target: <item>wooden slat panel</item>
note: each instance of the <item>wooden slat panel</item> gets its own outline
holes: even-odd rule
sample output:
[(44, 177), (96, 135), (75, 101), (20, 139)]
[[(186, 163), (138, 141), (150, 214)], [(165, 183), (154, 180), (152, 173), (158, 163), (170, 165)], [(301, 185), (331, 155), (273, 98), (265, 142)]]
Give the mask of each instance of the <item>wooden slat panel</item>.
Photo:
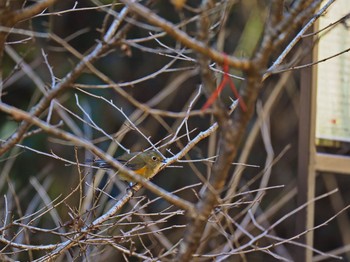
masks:
[(349, 174), (350, 176), (350, 157), (339, 155), (328, 154), (322, 153), (317, 153), (315, 159), (315, 168), (317, 171), (326, 172), (331, 172), (343, 174)]

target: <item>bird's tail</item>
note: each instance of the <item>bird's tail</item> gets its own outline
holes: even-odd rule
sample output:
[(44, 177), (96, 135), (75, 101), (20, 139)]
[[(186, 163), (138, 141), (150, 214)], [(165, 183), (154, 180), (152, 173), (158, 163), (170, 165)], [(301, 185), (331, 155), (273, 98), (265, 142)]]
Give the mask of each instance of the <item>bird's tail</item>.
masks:
[(102, 168), (111, 168), (111, 165), (106, 162), (106, 161), (99, 159), (88, 159), (84, 162), (87, 164), (90, 164), (97, 167)]

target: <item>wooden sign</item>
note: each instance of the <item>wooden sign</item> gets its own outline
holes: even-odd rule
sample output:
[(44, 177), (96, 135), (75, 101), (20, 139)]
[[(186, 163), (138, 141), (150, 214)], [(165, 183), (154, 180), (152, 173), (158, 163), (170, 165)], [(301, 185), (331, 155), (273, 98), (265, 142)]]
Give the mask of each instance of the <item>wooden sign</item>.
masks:
[[(321, 61), (330, 57), (330, 59), (320, 63), (317, 65), (316, 82), (317, 87), (316, 120), (316, 139), (322, 139), (346, 142), (350, 142), (350, 50), (350, 0), (337, 0), (319, 20), (319, 29), (326, 29), (319, 33), (320, 38), (315, 59), (317, 61)], [(345, 19), (331, 27), (335, 22), (345, 17), (348, 14), (349, 19)], [(343, 53), (335, 57), (332, 56)]]

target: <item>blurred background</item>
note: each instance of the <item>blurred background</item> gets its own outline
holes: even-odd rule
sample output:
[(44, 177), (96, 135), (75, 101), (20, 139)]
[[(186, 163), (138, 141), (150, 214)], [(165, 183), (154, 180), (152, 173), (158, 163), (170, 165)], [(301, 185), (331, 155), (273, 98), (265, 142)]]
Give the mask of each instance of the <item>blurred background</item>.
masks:
[[(183, 118), (150, 114), (137, 108), (136, 103), (144, 104), (149, 107), (171, 112), (186, 111), (189, 104), (199, 92), (201, 81), (195, 60), (197, 55), (186, 49), (184, 59), (174, 59), (174, 54), (167, 46), (176, 46), (176, 42), (169, 36), (162, 36), (158, 41), (145, 39), (160, 32), (157, 28), (140, 26), (137, 21), (143, 20), (132, 15), (121, 27), (125, 32), (110, 50), (94, 63), (95, 68), (117, 84), (126, 93), (124, 97), (111, 87), (104, 88), (107, 83), (89, 69), (79, 75), (75, 85), (61, 95), (56, 101), (60, 110), (54, 110), (50, 123), (92, 142), (115, 157), (126, 152), (116, 141), (131, 151), (140, 151), (148, 149), (150, 145), (140, 131), (159, 147), (169, 140), (168, 136), (174, 134)], [(47, 11), (51, 15), (42, 15), (17, 24), (15, 28), (55, 35), (67, 44), (63, 45), (51, 37), (37, 35), (33, 37), (12, 33), (8, 37), (2, 66), (3, 76), (3, 88), (2, 101), (26, 111), (38, 102), (42, 95), (34, 79), (38, 78), (50, 90), (53, 81), (58, 83), (70, 72), (81, 59), (75, 52), (85, 56), (98, 43), (114, 17), (112, 12), (119, 12), (123, 6), (118, 4), (110, 6), (111, 1), (59, 1)], [(257, 110), (246, 131), (245, 139), (240, 142), (240, 153), (235, 162), (248, 165), (232, 165), (231, 175), (227, 182), (227, 190), (235, 174), (240, 174), (237, 192), (245, 192), (259, 188), (265, 173), (270, 172), (266, 187), (281, 186), (267, 191), (261, 199), (256, 213), (257, 217), (264, 215), (270, 224), (297, 208), (298, 126), (300, 111), (300, 71), (289, 71), (269, 77), (263, 84), (257, 106)], [(31, 127), (32, 133), (22, 141), (20, 146), (14, 148), (0, 158), (0, 190), (2, 196), (6, 196), (13, 219), (42, 208), (47, 204), (39, 189), (45, 189), (49, 200), (65, 198), (79, 183), (79, 174), (77, 166), (64, 160), (84, 162), (96, 156), (63, 140)], [(259, 44), (269, 10), (269, 1), (222, 1), (222, 5), (230, 8), (223, 34), (219, 25), (213, 28), (211, 45), (229, 54), (248, 59)], [(205, 178), (210, 174), (211, 163), (207, 161), (194, 162), (178, 162), (175, 167), (166, 168), (151, 181), (170, 192), (194, 185), (190, 188), (181, 190), (176, 194), (192, 202), (197, 202), (201, 179), (198, 174)], [(321, 224), (336, 213), (336, 204), (345, 207), (350, 201), (348, 189), (350, 178), (342, 175), (321, 174), (317, 177), (316, 196), (338, 188), (334, 198), (328, 197), (316, 202), (315, 225)], [(348, 214), (344, 213), (336, 219), (315, 231), (314, 248), (326, 252), (349, 245)], [(195, 16), (200, 1), (186, 1), (187, 8), (178, 11), (170, 1), (149, 1), (148, 5), (159, 15), (176, 24), (183, 22), (181, 27), (191, 35), (197, 34)], [(167, 158), (177, 153), (187, 142), (186, 127), (190, 132), (191, 139), (214, 123), (209, 115), (197, 115), (190, 116), (187, 125), (179, 129), (181, 136), (176, 142), (159, 148)], [(109, 197), (102, 195), (94, 211), (86, 215), (90, 220), (108, 209), (118, 197), (125, 192), (125, 184), (116, 180), (108, 189)], [(61, 223), (67, 228), (80, 201), (78, 190), (56, 208)], [(216, 153), (211, 143), (215, 143), (217, 137), (213, 135), (199, 143), (186, 156), (187, 160), (205, 159)], [(274, 229), (277, 236), (284, 238), (295, 236), (296, 218), (294, 214), (286, 219)], [(3, 141), (16, 130), (18, 123), (6, 114), (0, 112), (0, 137)], [(229, 261), (276, 261), (277, 259), (263, 252), (254, 252), (243, 255), (231, 256)], [(242, 212), (255, 197), (251, 194), (247, 194), (228, 212), (238, 223), (243, 217)], [(345, 143), (334, 143), (330, 145), (320, 143), (318, 151), (349, 155), (349, 145)], [(92, 181), (98, 171), (101, 179), (97, 186), (102, 189), (109, 180), (108, 172), (82, 167), (81, 174)], [(136, 194), (134, 201), (125, 206), (121, 213), (130, 211), (137, 201), (152, 201), (158, 197), (147, 190), (142, 190)], [(152, 213), (175, 209), (164, 200), (159, 199), (147, 205), (147, 212)], [(36, 233), (34, 237), (34, 243), (53, 243), (60, 238), (52, 234)], [(180, 227), (163, 233), (174, 243), (182, 237), (184, 229)], [(58, 227), (47, 213), (37, 222), (42, 228)], [(187, 222), (185, 215), (175, 215), (163, 225), (182, 225)], [(280, 245), (280, 252), (293, 261), (295, 245)], [(105, 260), (125, 259), (120, 252), (109, 250), (104, 256)], [(229, 106), (234, 95), (227, 86), (220, 98)], [(202, 93), (194, 104), (192, 110), (200, 110), (207, 99)], [(286, 58), (286, 64), (297, 58), (301, 47), (299, 46)], [(11, 8), (15, 9), (32, 2), (12, 1)], [(148, 238), (149, 250), (157, 250), (156, 242)], [(218, 7), (212, 14), (213, 21), (223, 13)], [(237, 88), (243, 87), (243, 81), (233, 78)], [(19, 253), (17, 260), (28, 260), (27, 254)], [(345, 261), (350, 261), (350, 253), (341, 253)], [(125, 115), (138, 127), (138, 131), (125, 119)], [(135, 237), (133, 245), (139, 247), (143, 244)], [(111, 105), (106, 101), (112, 101), (124, 114)], [(103, 132), (91, 126), (91, 119)], [(267, 240), (260, 240), (259, 245), (270, 244)], [(286, 12), (292, 1), (285, 1)], [(277, 50), (271, 62), (280, 54), (281, 50)], [(0, 207), (3, 211), (5, 202), (2, 197)], [(241, 77), (240, 73), (232, 70), (231, 74)], [(24, 68), (29, 68), (33, 71), (26, 74)], [(208, 242), (207, 247), (212, 247), (216, 243)], [(275, 161), (266, 165), (271, 157)], [(126, 94), (137, 102), (132, 103)], [(126, 230), (130, 225), (115, 231)], [(17, 233), (14, 228), (9, 234)], [(55, 74), (53, 80), (50, 70)], [(334, 261), (328, 258), (322, 261)]]

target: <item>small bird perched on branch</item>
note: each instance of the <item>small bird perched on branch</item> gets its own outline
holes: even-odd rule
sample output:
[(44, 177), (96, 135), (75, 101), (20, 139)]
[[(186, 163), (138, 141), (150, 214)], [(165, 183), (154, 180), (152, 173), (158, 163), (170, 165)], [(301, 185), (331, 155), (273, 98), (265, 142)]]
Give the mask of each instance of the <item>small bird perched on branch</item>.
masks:
[[(159, 170), (162, 164), (165, 163), (165, 159), (156, 151), (150, 150), (151, 151), (141, 152), (127, 153), (120, 156), (116, 158), (116, 160), (139, 175), (147, 179), (152, 178)], [(112, 168), (112, 166), (105, 161), (97, 159), (92, 161), (95, 166), (102, 168)], [(136, 181), (130, 178), (123, 172), (118, 172), (118, 176), (122, 181), (126, 181), (132, 186)]]

